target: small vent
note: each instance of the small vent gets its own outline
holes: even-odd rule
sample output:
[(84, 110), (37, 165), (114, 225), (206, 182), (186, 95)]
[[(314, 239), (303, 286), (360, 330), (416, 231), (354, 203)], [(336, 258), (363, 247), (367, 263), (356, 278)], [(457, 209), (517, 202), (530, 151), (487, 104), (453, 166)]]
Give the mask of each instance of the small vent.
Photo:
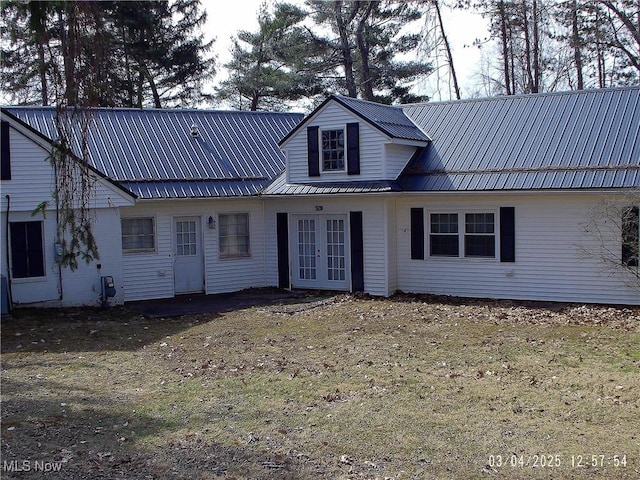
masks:
[(198, 138), (200, 135), (199, 129), (197, 125), (194, 123), (193, 123), (190, 128), (190, 133), (193, 138)]

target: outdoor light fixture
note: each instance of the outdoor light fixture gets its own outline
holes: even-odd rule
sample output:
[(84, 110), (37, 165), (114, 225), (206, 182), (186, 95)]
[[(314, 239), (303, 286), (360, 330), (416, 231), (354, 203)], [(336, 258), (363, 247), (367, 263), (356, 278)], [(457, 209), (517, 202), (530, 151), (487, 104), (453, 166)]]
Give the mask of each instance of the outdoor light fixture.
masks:
[(209, 229), (215, 229), (215, 221), (213, 217), (211, 216), (209, 216), (208, 219), (208, 225)]

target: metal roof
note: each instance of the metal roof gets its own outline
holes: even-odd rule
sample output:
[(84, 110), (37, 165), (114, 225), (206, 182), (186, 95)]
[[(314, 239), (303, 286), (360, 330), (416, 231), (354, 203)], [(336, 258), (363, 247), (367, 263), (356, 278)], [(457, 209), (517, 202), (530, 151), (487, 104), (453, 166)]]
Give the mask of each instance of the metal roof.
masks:
[[(302, 114), (254, 112), (154, 109), (99, 109), (87, 110), (90, 126), (87, 130), (87, 157), (90, 165), (129, 189), (141, 198), (193, 198), (252, 195), (257, 193), (284, 169), (285, 159), (277, 144), (278, 140), (302, 120)], [(48, 138), (56, 139), (55, 109), (51, 107), (11, 107), (6, 110)], [(77, 139), (73, 148), (78, 155), (83, 150)], [(198, 132), (195, 137), (191, 132), (193, 127)], [(77, 127), (79, 117), (73, 117)]]
[(390, 137), (404, 139), (428, 142), (430, 139), (413, 121), (409, 119), (401, 107), (381, 104), (343, 96), (334, 96), (335, 100), (344, 106), (384, 132)]
[(401, 107), (386, 105), (354, 98), (335, 95), (331, 95), (307, 117), (283, 138), (279, 143), (281, 145), (305, 124), (330, 101), (335, 101), (389, 137), (394, 138), (414, 141), (427, 142), (431, 139), (413, 122), (408, 118)]
[(405, 113), (433, 140), (407, 167), (399, 180), (402, 189), (410, 191), (450, 191), (615, 188), (640, 187), (640, 86), (613, 89), (588, 90), (558, 93), (524, 95), (404, 106)]
[(286, 173), (283, 173), (261, 192), (262, 195), (310, 195), (343, 194), (355, 194), (379, 192), (391, 192), (400, 190), (396, 182), (390, 181), (356, 181), (334, 182), (300, 183), (291, 184), (286, 182)]

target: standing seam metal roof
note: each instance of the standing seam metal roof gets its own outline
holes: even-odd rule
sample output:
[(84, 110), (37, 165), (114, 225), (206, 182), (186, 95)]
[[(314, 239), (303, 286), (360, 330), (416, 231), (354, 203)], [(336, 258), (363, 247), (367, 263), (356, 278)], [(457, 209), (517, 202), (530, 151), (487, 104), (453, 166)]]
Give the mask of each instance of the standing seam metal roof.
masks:
[(404, 106), (404, 111), (432, 140), (421, 155), (410, 162), (399, 180), (402, 189), (410, 191), (507, 190), (640, 187), (640, 87), (634, 87), (513, 96)]
[[(278, 146), (278, 140), (297, 125), (303, 118), (303, 114), (230, 111), (177, 110), (163, 109), (109, 109), (99, 108), (84, 111), (90, 124), (87, 141), (88, 161), (96, 169), (125, 186), (141, 198), (197, 198), (223, 196), (255, 195), (284, 169), (284, 156)], [(51, 107), (9, 107), (9, 112), (49, 138), (56, 139), (55, 109)], [(81, 117), (70, 116), (73, 129), (77, 132)], [(79, 155), (82, 149), (76, 134), (74, 150)], [(200, 134), (194, 138), (190, 132), (193, 124)]]
[(382, 132), (389, 137), (394, 138), (414, 141), (427, 142), (430, 140), (428, 136), (418, 128), (414, 122), (409, 119), (401, 107), (380, 104), (373, 102), (347, 97), (335, 95), (331, 95), (319, 106), (315, 110), (312, 114), (308, 116), (285, 136), (279, 141), (280, 146), (299, 129), (329, 102), (334, 101), (338, 103)]

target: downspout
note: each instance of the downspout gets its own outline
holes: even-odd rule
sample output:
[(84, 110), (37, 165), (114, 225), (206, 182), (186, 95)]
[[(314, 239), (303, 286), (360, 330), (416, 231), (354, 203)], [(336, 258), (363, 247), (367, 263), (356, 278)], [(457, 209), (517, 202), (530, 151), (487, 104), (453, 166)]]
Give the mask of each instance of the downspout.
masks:
[(11, 311), (13, 307), (11, 286), (12, 284), (12, 277), (10, 265), (9, 242), (9, 229), (10, 199), (10, 195), (6, 194), (5, 197), (7, 201), (6, 217), (5, 232), (5, 251), (6, 255), (7, 275), (7, 289), (9, 308)]

